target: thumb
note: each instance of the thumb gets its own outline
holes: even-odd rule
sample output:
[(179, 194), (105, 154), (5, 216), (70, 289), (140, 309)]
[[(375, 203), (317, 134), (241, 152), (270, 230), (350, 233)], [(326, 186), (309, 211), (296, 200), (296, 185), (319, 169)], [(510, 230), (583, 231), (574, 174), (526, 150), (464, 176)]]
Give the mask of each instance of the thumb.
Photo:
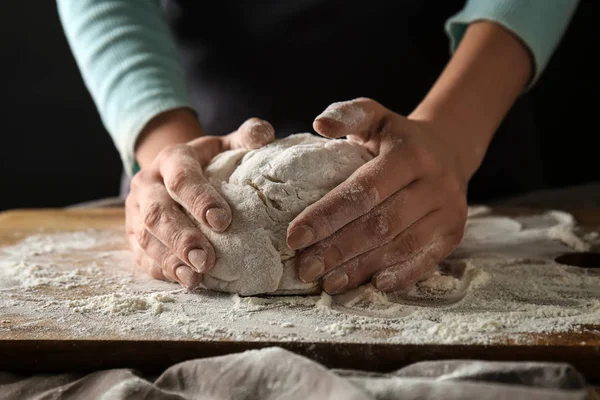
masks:
[(275, 139), (275, 132), (273, 126), (268, 122), (264, 120), (256, 118), (250, 118), (243, 123), (237, 130), (230, 134), (223, 137), (224, 145), (227, 150), (232, 149), (256, 149), (264, 146), (274, 141)]
[(350, 101), (333, 103), (327, 107), (325, 111), (315, 118), (313, 126), (316, 132), (323, 136), (330, 138), (339, 138), (347, 136), (351, 140), (362, 144), (371, 140), (375, 134), (379, 132), (381, 127), (392, 112), (377, 102), (367, 98), (358, 98)]
[(189, 145), (194, 149), (196, 158), (204, 169), (211, 161), (218, 154), (228, 150), (239, 149), (256, 149), (275, 141), (275, 134), (274, 129), (271, 124), (266, 121), (256, 118), (252, 118), (245, 121), (236, 131), (224, 136), (209, 136), (201, 137), (190, 142)]

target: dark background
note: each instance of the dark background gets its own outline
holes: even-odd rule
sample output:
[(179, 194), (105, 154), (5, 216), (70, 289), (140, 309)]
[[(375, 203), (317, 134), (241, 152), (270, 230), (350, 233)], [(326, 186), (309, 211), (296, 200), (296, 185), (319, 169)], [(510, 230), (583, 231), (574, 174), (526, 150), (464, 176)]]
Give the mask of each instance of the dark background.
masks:
[[(35, 207), (57, 207), (118, 194), (122, 167), (117, 153), (84, 86), (63, 34), (57, 15), (55, 1), (36, 1), (3, 0), (0, 4), (0, 47), (1, 51), (0, 74), (3, 78), (0, 105), (2, 120), (0, 150), (0, 209)], [(599, 107), (597, 76), (600, 66), (597, 60), (600, 41), (599, 31), (595, 24), (600, 16), (598, 2), (593, 0), (583, 0), (561, 44), (536, 87), (528, 94), (533, 100), (536, 121), (539, 131), (547, 187), (561, 187), (600, 179), (596, 142), (600, 133), (596, 121)], [(512, 155), (507, 154), (507, 163)]]

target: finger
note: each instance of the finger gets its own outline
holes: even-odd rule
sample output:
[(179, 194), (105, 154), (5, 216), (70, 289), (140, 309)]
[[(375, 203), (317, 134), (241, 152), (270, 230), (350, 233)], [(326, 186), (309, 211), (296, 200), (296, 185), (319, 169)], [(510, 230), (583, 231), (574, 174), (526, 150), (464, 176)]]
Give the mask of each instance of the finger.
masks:
[(202, 137), (189, 142), (188, 146), (191, 150), (195, 158), (204, 169), (209, 164), (216, 155), (225, 151), (235, 149), (254, 149), (259, 148), (274, 141), (275, 137), (274, 129), (271, 124), (266, 121), (255, 118), (251, 118), (243, 123), (239, 129), (228, 135), (220, 137), (212, 136)]
[(134, 254), (136, 262), (136, 266), (144, 272), (150, 276), (155, 279), (175, 282), (175, 279), (173, 279), (166, 277), (162, 270), (155, 261), (151, 259), (146, 255), (137, 242), (136, 235), (127, 231), (127, 238), (131, 249)]
[(138, 205), (135, 201), (134, 197), (130, 194), (126, 200), (126, 233), (129, 244), (135, 256), (136, 264), (140, 269), (149, 274), (156, 279), (165, 280), (173, 282), (177, 281), (175, 276), (163, 271), (155, 261), (149, 257), (141, 247), (138, 241), (138, 232), (141, 230), (145, 230), (145, 228), (141, 222)]
[(368, 212), (396, 192), (404, 188), (416, 179), (417, 173), (409, 162), (398, 168), (398, 159), (405, 157), (405, 152), (401, 147), (398, 151), (385, 156), (378, 157), (367, 163), (354, 172), (350, 177), (319, 200), (308, 207), (295, 218), (289, 226), (287, 240), (289, 248), (296, 249), (304, 248), (329, 236), (347, 224)]
[(441, 210), (437, 210), (428, 214), (403, 231), (388, 243), (354, 258), (334, 270), (323, 278), (324, 289), (330, 293), (337, 293), (348, 290), (366, 282), (376, 273), (391, 266), (400, 264), (414, 258), (434, 243), (442, 243), (444, 246), (438, 248), (442, 254), (440, 259), (447, 256), (460, 241), (462, 228), (459, 216)]
[[(330, 138), (338, 138), (346, 136), (351, 140), (364, 144), (374, 140), (378, 142), (377, 134), (383, 130), (390, 119), (394, 118), (394, 113), (375, 101), (367, 98), (358, 98), (350, 101), (334, 103), (327, 107), (325, 111), (315, 118), (313, 126), (316, 132), (323, 136)], [(376, 153), (376, 147), (372, 148)]]
[(318, 279), (324, 274), (345, 262), (359, 255), (389, 242), (399, 234), (427, 214), (441, 206), (441, 199), (433, 193), (431, 186), (421, 180), (413, 182), (404, 189), (391, 196), (368, 213), (349, 223), (334, 234), (303, 251), (298, 258), (299, 270), (299, 277), (306, 282), (312, 282)]
[[(222, 197), (203, 175), (202, 167), (189, 146), (176, 146), (162, 152), (159, 158), (159, 171), (169, 196), (182, 206), (196, 219), (217, 232), (222, 232), (230, 225), (232, 216), (230, 207)], [(145, 217), (153, 218), (160, 219), (160, 212), (170, 208), (156, 201), (152, 203), (157, 208), (147, 210), (141, 205)], [(155, 213), (150, 215), (147, 211)], [(207, 248), (203, 249), (208, 252)]]
[(374, 276), (372, 280), (374, 286), (379, 290), (385, 292), (395, 291), (404, 289), (413, 285), (419, 281), (425, 279), (434, 272), (438, 263), (442, 261), (447, 254), (446, 247), (442, 239), (432, 243), (421, 252), (417, 254), (412, 258), (398, 264), (391, 266)]
[(126, 236), (131, 249), (135, 257), (136, 266), (146, 273), (157, 279), (170, 281), (171, 279), (165, 277), (162, 271), (154, 261), (149, 259), (139, 245), (137, 241), (137, 232), (139, 229), (143, 229), (139, 214), (139, 206), (135, 200), (135, 197), (130, 193), (126, 199), (125, 205), (126, 215)]
[(198, 286), (201, 279), (201, 275), (195, 272), (172, 252), (159, 240), (155, 237), (146, 229), (143, 229), (138, 232), (137, 241), (140, 247), (149, 258), (155, 261), (162, 270), (164, 274), (178, 282), (187, 289), (192, 289)]
[(134, 237), (137, 230), (137, 227), (141, 225), (141, 222), (139, 214), (139, 205), (135, 199), (132, 193), (130, 192), (126, 199), (125, 204), (125, 222), (126, 232), (128, 239), (132, 236)]
[[(163, 245), (167, 248), (186, 264), (199, 273), (205, 273), (213, 267), (215, 260), (215, 251), (208, 240), (190, 219), (171, 198), (163, 186), (157, 183), (147, 185), (139, 189), (140, 210), (142, 210), (142, 226)], [(153, 241), (146, 243), (141, 241), (148, 238), (142, 234), (137, 240), (146, 251), (146, 246), (152, 246)]]
[(143, 253), (140, 264), (140, 268), (154, 279), (161, 280), (169, 282), (177, 282), (177, 280), (166, 276), (163, 270), (159, 266), (156, 262), (149, 257)]
[(252, 149), (256, 149), (264, 146), (274, 141), (275, 139), (275, 132), (273, 127), (269, 122), (256, 118), (250, 118), (243, 123), (238, 129), (238, 130), (224, 137), (225, 147), (229, 149), (245, 148)]

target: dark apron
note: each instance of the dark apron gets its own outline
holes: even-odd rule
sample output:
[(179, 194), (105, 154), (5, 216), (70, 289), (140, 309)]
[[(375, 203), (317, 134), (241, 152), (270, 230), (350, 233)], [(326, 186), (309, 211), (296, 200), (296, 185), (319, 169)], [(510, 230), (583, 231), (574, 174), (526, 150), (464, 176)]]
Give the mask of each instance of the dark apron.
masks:
[[(336, 0), (303, 0), (250, 2), (238, 0), (203, 1), (193, 0), (164, 0), (163, 5), (181, 54), (188, 77), (194, 102), (204, 127), (209, 134), (218, 135), (232, 132), (248, 117), (259, 117), (272, 122), (279, 137), (294, 133), (310, 131), (313, 119), (330, 103), (361, 97), (373, 98), (388, 108), (404, 115), (409, 114), (431, 87), (449, 58), (449, 43), (443, 29), (445, 20), (462, 8), (464, 1), (413, 0), (407, 1), (372, 0), (365, 2), (352, 2)], [(469, 189), (469, 201), (479, 202), (543, 187), (541, 163), (534, 124), (527, 97), (523, 96), (513, 108), (494, 139), (483, 164), (471, 182)]]

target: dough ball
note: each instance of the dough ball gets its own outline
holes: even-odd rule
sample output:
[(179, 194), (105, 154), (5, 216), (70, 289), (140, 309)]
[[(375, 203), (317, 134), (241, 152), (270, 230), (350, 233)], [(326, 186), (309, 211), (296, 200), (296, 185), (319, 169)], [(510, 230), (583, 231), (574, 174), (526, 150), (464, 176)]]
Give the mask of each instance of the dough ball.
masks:
[(199, 227), (215, 247), (216, 255), (216, 264), (210, 272), (204, 275), (202, 285), (208, 289), (245, 295), (272, 294), (308, 294), (318, 291), (318, 285), (304, 283), (299, 280), (294, 260), (295, 252), (286, 245), (286, 233), (289, 223), (302, 211), (349, 177), (354, 171), (372, 158), (368, 152), (358, 145), (342, 139), (335, 140), (325, 139), (309, 134), (296, 134), (256, 150), (233, 150), (219, 154), (205, 170), (205, 175), (232, 208), (232, 223), (225, 233), (217, 233), (203, 226)]

